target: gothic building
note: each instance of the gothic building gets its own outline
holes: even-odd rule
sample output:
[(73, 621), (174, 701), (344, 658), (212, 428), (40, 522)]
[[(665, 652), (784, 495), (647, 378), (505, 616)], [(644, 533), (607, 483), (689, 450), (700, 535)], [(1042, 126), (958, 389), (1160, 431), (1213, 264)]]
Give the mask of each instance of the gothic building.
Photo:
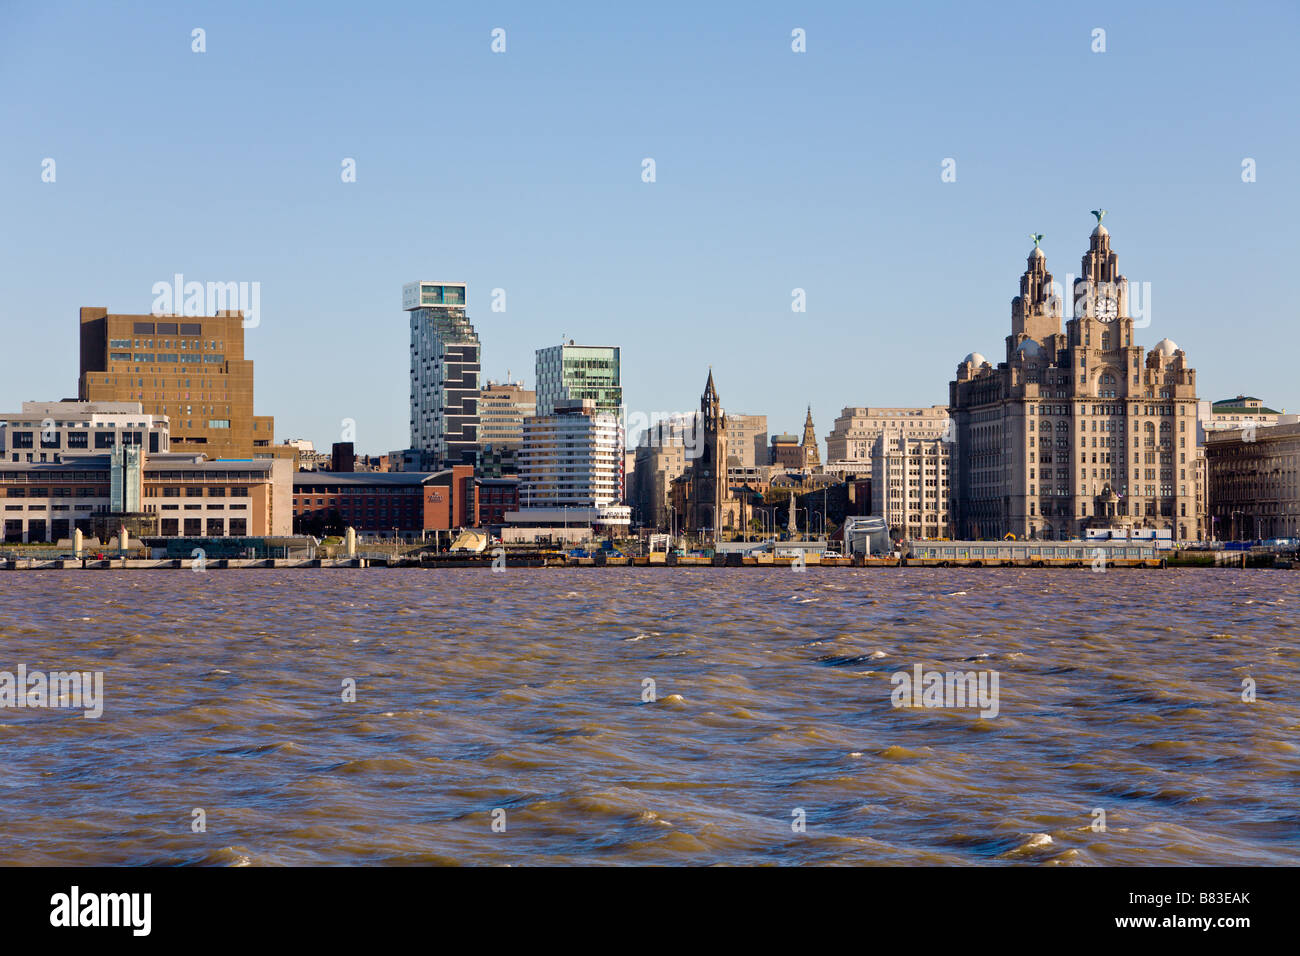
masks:
[(727, 417), (721, 406), (711, 370), (701, 399), (699, 427), (703, 429), (698, 456), (693, 460), (690, 470), (690, 481), (687, 500), (687, 529), (693, 532), (711, 535), (716, 541), (722, 527), (724, 502), (727, 496)]
[(977, 352), (965, 356), (950, 387), (949, 408), (957, 444), (953, 462), (953, 522), (959, 538), (1082, 538), (1089, 528), (1168, 528), (1175, 540), (1197, 540), (1203, 533), (1196, 509), (1197, 404), (1195, 374), (1181, 348), (1165, 337), (1147, 352), (1136, 340), (1136, 332), (1150, 322), (1130, 315), (1129, 283), (1120, 272), (1100, 211), (1072, 291), (1073, 315), (1062, 328), (1062, 297), (1049, 272), (1037, 236), (1012, 307), (1004, 360), (994, 365)]

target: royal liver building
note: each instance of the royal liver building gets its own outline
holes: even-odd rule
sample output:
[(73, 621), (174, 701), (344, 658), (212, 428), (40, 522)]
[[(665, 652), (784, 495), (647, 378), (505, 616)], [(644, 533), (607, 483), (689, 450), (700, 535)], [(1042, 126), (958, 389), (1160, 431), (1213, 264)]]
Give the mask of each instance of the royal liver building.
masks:
[(1070, 539), (1083, 537), (1088, 528), (1136, 529), (1169, 528), (1176, 540), (1196, 540), (1200, 535), (1196, 511), (1197, 447), (1195, 374), (1182, 350), (1167, 337), (1145, 352), (1134, 334), (1151, 320), (1136, 321), (1130, 314), (1129, 284), (1120, 273), (1100, 209), (1079, 278), (1072, 284), (1072, 313), (1062, 333), (1062, 295), (1049, 274), (1037, 235), (1013, 308), (1005, 360), (994, 365), (977, 352), (966, 356), (950, 386), (950, 412), (954, 425), (953, 520), (958, 537)]

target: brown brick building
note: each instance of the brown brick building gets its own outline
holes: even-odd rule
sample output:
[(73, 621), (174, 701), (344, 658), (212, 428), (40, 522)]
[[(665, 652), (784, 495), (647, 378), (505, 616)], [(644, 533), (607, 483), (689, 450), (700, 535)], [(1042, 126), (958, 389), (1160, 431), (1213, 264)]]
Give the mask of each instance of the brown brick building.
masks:
[(349, 525), (362, 533), (389, 534), (395, 527), (401, 535), (418, 535), (431, 530), (445, 530), (468, 527), (475, 521), (475, 483), (472, 465), (457, 465), (443, 471), (431, 473), (403, 472), (299, 472), (293, 475), (293, 520), (295, 533), (312, 534), (338, 533)]
[(80, 311), (80, 359), (79, 398), (88, 401), (130, 401), (142, 403), (145, 413), (169, 417), (172, 452), (205, 454), (209, 459), (245, 459), (294, 456), (293, 448), (273, 444), (273, 417), (254, 415), (254, 363), (244, 357), (244, 333), (242, 312), (223, 311), (213, 316), (140, 315), (110, 314), (102, 307), (83, 307)]

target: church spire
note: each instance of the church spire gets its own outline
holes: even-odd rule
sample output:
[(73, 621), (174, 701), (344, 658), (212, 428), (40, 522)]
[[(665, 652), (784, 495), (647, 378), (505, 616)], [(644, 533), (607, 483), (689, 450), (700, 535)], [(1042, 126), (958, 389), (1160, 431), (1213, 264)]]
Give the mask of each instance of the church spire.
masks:
[(701, 398), (701, 411), (706, 419), (717, 416), (720, 412), (720, 401), (713, 377), (710, 365), (706, 386)]

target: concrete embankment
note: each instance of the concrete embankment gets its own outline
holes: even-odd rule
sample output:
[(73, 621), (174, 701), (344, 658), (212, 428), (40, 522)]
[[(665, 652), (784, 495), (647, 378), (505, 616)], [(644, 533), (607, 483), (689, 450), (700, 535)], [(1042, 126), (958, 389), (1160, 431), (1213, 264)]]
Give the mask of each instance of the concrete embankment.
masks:
[(521, 551), (506, 552), (502, 558), (491, 552), (389, 555), (375, 552), (349, 557), (283, 558), (183, 558), (32, 556), (0, 557), (0, 570), (189, 570), (337, 568), (480, 568), (607, 567), (815, 567), (1068, 568), (1159, 569), (1168, 567), (1300, 569), (1300, 562), (1293, 555), (1259, 551), (1173, 551), (1153, 556), (1119, 558), (1107, 556), (1102, 568), (1090, 555), (1014, 557), (986, 554), (981, 557), (823, 557), (815, 553), (800, 557), (777, 556), (770, 553), (748, 554), (682, 555), (658, 553), (641, 556), (609, 556), (602, 553), (578, 557), (547, 552)]

